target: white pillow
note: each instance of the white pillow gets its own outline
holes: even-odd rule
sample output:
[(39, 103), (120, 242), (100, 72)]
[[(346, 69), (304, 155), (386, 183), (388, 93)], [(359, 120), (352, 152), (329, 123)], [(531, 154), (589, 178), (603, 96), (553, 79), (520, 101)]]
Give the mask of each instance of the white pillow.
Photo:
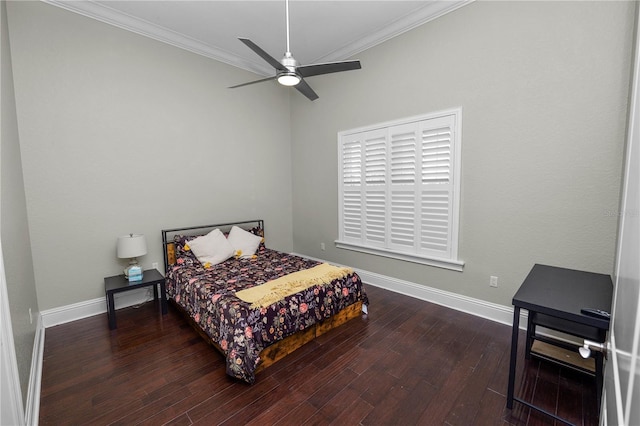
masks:
[(189, 241), (188, 244), (191, 250), (200, 262), (204, 265), (208, 263), (211, 265), (216, 265), (228, 259), (234, 255), (235, 250), (227, 240), (222, 232), (217, 228), (207, 234)]
[(252, 257), (256, 252), (262, 239), (263, 238), (244, 230), (236, 226), (233, 226), (227, 238), (228, 241), (234, 249), (236, 257)]

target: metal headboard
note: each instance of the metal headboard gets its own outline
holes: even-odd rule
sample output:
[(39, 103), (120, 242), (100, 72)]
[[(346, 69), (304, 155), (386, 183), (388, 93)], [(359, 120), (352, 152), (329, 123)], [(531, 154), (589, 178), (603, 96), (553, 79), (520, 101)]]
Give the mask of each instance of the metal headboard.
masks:
[(218, 224), (195, 226), (167, 229), (161, 231), (162, 235), (164, 262), (165, 271), (167, 270), (168, 264), (168, 246), (174, 242), (173, 239), (175, 235), (185, 235), (189, 236), (202, 235), (216, 228), (220, 228), (223, 232), (233, 226), (237, 226), (245, 229), (249, 229), (257, 226), (261, 229), (264, 235), (264, 222), (261, 218), (256, 220), (251, 220)]

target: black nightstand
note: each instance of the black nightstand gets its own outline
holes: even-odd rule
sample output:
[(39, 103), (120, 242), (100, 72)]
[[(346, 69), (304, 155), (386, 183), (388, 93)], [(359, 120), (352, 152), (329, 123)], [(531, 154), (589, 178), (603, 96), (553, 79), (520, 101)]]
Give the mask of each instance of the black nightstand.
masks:
[(160, 272), (155, 269), (152, 269), (143, 271), (143, 278), (141, 281), (129, 282), (123, 274), (104, 278), (105, 286), (105, 290), (107, 301), (107, 311), (110, 330), (117, 328), (116, 321), (114, 299), (114, 294), (144, 287), (153, 286), (154, 294), (154, 300), (158, 300), (158, 292), (157, 285), (160, 285), (161, 293), (161, 306), (163, 315), (167, 314), (167, 304), (165, 283), (165, 279)]

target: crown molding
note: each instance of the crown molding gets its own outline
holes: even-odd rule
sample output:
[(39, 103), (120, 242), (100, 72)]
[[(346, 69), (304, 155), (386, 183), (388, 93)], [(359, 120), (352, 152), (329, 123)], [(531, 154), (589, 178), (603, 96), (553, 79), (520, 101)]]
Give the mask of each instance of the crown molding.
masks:
[[(188, 51), (264, 76), (273, 75), (273, 69), (265, 64), (240, 58), (224, 50), (220, 49), (156, 24), (137, 18), (92, 0), (75, 1), (61, 0), (40, 0), (46, 3), (102, 22)], [(312, 62), (312, 63), (338, 61), (348, 58), (455, 10), (476, 0), (446, 0), (431, 2), (424, 7), (401, 18), (373, 33), (352, 42)]]
[(166, 28), (132, 16), (91, 0), (76, 1), (54, 0), (40, 0), (46, 3), (102, 22), (197, 54), (206, 57), (262, 75), (268, 76), (273, 74), (273, 69), (267, 66), (242, 59), (223, 50), (213, 47), (195, 39)]
[(350, 43), (341, 48), (313, 61), (314, 63), (319, 62), (327, 62), (338, 61), (352, 57), (357, 54), (402, 34), (460, 8), (475, 1), (476, 0), (447, 0), (443, 1), (434, 1), (422, 8), (394, 21), (393, 23), (384, 27), (377, 31)]

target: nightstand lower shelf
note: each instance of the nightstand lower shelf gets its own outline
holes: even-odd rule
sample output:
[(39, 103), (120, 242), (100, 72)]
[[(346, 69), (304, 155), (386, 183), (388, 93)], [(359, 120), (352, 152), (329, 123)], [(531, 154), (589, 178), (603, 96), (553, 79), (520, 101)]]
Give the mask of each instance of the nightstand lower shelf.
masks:
[(596, 368), (596, 360), (592, 357), (585, 359), (580, 356), (577, 349), (573, 351), (551, 344), (536, 340), (535, 340), (531, 348), (531, 355), (535, 357), (556, 363), (561, 365), (581, 372), (590, 374), (595, 376)]

